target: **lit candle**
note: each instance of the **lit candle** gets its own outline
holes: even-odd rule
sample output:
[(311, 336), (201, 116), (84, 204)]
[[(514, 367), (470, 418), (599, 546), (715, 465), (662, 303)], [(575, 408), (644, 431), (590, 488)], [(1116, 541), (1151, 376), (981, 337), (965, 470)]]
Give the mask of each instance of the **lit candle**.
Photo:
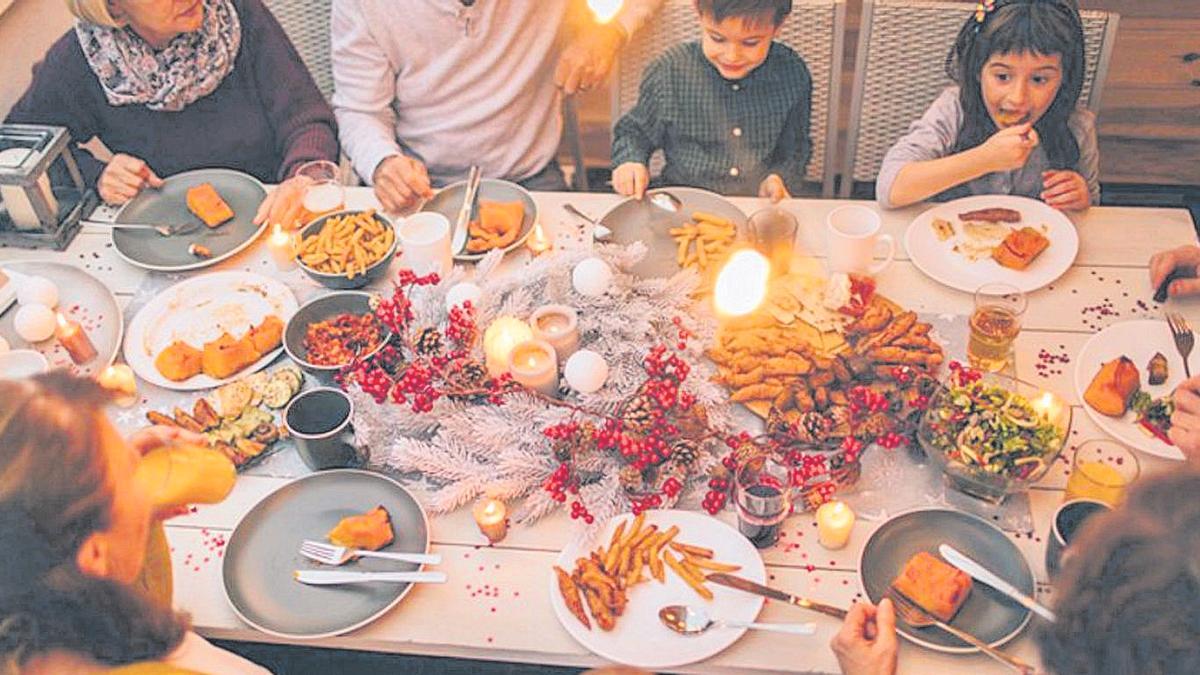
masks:
[(623, 5), (623, 0), (588, 0), (587, 4), (592, 11), (598, 22), (602, 24), (609, 22), (617, 15)]
[(68, 353), (72, 360), (77, 365), (86, 364), (97, 356), (97, 352), (91, 341), (78, 322), (69, 319), (61, 313), (57, 313), (57, 328), (55, 332), (55, 337)]
[(1057, 419), (1062, 409), (1062, 404), (1057, 396), (1051, 392), (1046, 391), (1030, 403), (1036, 413), (1046, 422), (1052, 422)]
[(534, 337), (547, 342), (553, 346), (559, 361), (563, 362), (578, 349), (579, 341), (578, 318), (576, 310), (564, 305), (548, 305), (540, 308), (531, 315), (530, 322)]
[(534, 227), (527, 241), (527, 247), (536, 255), (546, 252), (552, 248), (552, 243), (549, 237), (545, 233), (540, 223), (537, 223)]
[(489, 542), (494, 544), (504, 538), (508, 530), (507, 507), (502, 501), (489, 497), (483, 497), (473, 506), (473, 516), (481, 532), (488, 538)]
[(552, 345), (542, 340), (530, 340), (519, 344), (512, 350), (509, 361), (509, 369), (514, 381), (528, 388), (549, 396), (557, 395), (559, 380), (556, 354)]
[(735, 317), (748, 314), (759, 307), (766, 296), (770, 274), (770, 264), (763, 255), (752, 249), (743, 249), (733, 254), (719, 272), (714, 285), (714, 304), (719, 315)]
[(496, 319), (485, 331), (483, 344), (485, 353), (488, 372), (493, 378), (508, 372), (508, 361), (514, 347), (533, 338), (533, 334), (528, 324), (514, 317), (508, 316), (503, 316)]
[(97, 379), (99, 384), (104, 388), (119, 395), (115, 402), (122, 407), (130, 407), (137, 402), (138, 389), (133, 371), (127, 364), (113, 364), (103, 370)]
[(278, 270), (285, 271), (292, 269), (296, 265), (295, 254), (294, 235), (289, 232), (285, 232), (280, 224), (276, 224), (271, 235), (268, 240), (268, 248), (271, 256)]
[(819, 543), (827, 549), (834, 550), (845, 547), (849, 539), (855, 520), (855, 515), (851, 508), (843, 502), (834, 500), (823, 504), (818, 508), (816, 515)]

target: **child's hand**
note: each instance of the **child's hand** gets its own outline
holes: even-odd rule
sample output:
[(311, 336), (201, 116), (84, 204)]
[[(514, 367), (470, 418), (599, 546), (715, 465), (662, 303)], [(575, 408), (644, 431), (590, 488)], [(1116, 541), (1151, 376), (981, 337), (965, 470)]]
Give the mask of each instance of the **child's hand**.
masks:
[(782, 178), (777, 174), (769, 174), (761, 183), (759, 187), (758, 193), (760, 197), (769, 198), (772, 203), (777, 203), (783, 200), (792, 198)]
[(1039, 144), (1038, 135), (1031, 122), (1002, 129), (989, 138), (981, 147), (986, 156), (992, 171), (1010, 171), (1018, 169), (1024, 166), (1030, 154)]
[(1086, 181), (1078, 172), (1067, 170), (1051, 170), (1042, 172), (1043, 188), (1040, 197), (1049, 206), (1062, 210), (1079, 210), (1088, 208), (1090, 204), (1090, 192)]
[(646, 165), (635, 162), (627, 162), (617, 167), (613, 172), (612, 177), (613, 187), (616, 192), (624, 196), (632, 196), (639, 200), (643, 198), (649, 183), (649, 173)]

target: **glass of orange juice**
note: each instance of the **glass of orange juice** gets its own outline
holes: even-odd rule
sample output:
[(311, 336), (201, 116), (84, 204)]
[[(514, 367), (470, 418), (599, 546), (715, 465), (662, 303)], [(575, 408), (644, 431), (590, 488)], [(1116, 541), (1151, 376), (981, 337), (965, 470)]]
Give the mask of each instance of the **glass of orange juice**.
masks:
[(220, 451), (197, 445), (182, 443), (157, 448), (142, 457), (135, 470), (135, 478), (146, 490), (155, 506), (159, 508), (173, 507), (199, 503), (210, 504), (222, 501), (232, 489), (236, 478), (236, 470), (232, 462)]
[(1080, 499), (1094, 499), (1115, 508), (1123, 501), (1126, 488), (1136, 480), (1140, 473), (1140, 465), (1134, 453), (1123, 445), (1112, 441), (1094, 439), (1083, 442), (1075, 451), (1072, 467), (1066, 488), (1065, 501)]
[(345, 187), (343, 183), (340, 168), (336, 163), (326, 160), (318, 160), (305, 163), (297, 169), (296, 175), (308, 178), (310, 182), (305, 189), (302, 205), (303, 212), (300, 221), (302, 226), (317, 218), (343, 209), (345, 205)]

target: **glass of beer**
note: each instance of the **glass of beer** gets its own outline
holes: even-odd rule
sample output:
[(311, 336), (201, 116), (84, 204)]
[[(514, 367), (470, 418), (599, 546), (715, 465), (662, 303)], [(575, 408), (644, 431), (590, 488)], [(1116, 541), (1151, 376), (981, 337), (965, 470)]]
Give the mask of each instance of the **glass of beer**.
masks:
[(789, 273), (795, 249), (795, 240), (800, 225), (792, 213), (777, 206), (771, 206), (760, 210), (751, 215), (748, 221), (749, 236), (756, 249), (770, 260), (773, 276), (783, 276)]
[(1123, 445), (1110, 441), (1095, 439), (1084, 442), (1076, 449), (1065, 493), (1065, 501), (1081, 499), (1094, 499), (1115, 508), (1123, 501), (1126, 490), (1140, 475), (1140, 465), (1134, 453)]
[(231, 460), (218, 450), (188, 443), (180, 443), (154, 449), (141, 458), (135, 470), (135, 479), (147, 492), (153, 504), (159, 509), (194, 504), (213, 504), (222, 501), (232, 489), (236, 478), (236, 470)]
[(300, 220), (301, 225), (306, 224), (319, 217), (344, 209), (345, 205), (345, 187), (343, 183), (340, 168), (336, 163), (326, 160), (318, 160), (306, 163), (300, 166), (295, 175), (307, 178), (310, 182), (305, 189), (302, 205), (303, 210)]
[(1008, 365), (1012, 356), (1013, 344), (1021, 329), (1021, 318), (1027, 306), (1027, 298), (1023, 292), (1011, 285), (1000, 283), (988, 283), (979, 287), (975, 294), (975, 308), (969, 320), (970, 332), (967, 351), (969, 361), (974, 367), (989, 372), (1000, 372)]

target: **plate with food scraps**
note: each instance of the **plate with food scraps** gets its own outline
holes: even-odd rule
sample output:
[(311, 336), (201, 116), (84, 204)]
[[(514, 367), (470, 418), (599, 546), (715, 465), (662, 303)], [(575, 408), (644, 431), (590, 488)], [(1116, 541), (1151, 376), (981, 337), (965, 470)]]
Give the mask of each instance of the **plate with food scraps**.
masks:
[(1168, 397), (1185, 378), (1182, 360), (1176, 351), (1167, 322), (1159, 320), (1135, 320), (1115, 324), (1093, 335), (1084, 345), (1076, 360), (1075, 387), (1081, 403), (1089, 416), (1100, 428), (1118, 441), (1152, 455), (1177, 460), (1185, 459), (1183, 453), (1166, 438), (1173, 406)]
[(972, 293), (985, 283), (1006, 283), (1028, 293), (1054, 282), (1071, 267), (1078, 251), (1079, 239), (1074, 224), (1061, 212), (1040, 201), (1020, 196), (978, 195), (935, 205), (914, 219), (906, 232), (905, 245), (912, 262), (926, 275), (938, 282), (955, 289)]
[(43, 353), (52, 368), (67, 368), (83, 376), (96, 376), (113, 361), (120, 348), (124, 324), (121, 309), (111, 290), (101, 281), (86, 271), (74, 265), (46, 260), (5, 262), (3, 268), (14, 273), (43, 277), (49, 280), (57, 290), (58, 302), (54, 310), (79, 323), (97, 351), (97, 356), (87, 363), (77, 366), (66, 351), (54, 337), (35, 343), (28, 343), (17, 334), (14, 323), (19, 306), (15, 303), (5, 311), (0, 312), (0, 338), (4, 339), (12, 349), (28, 348)]
[[(183, 172), (166, 178), (162, 187), (145, 189), (123, 207), (115, 218), (116, 223), (194, 226), (179, 234), (166, 237), (151, 229), (114, 228), (112, 234), (113, 244), (120, 256), (132, 265), (156, 271), (176, 272), (204, 268), (229, 258), (252, 244), (268, 223), (257, 225), (252, 221), (266, 194), (264, 186), (253, 176), (230, 169), (213, 168)], [(223, 213), (210, 192), (206, 184), (229, 209)], [(209, 218), (207, 225), (201, 215)]]
[[(745, 628), (714, 627), (699, 635), (680, 635), (660, 621), (659, 610), (670, 605), (703, 606), (712, 618), (733, 621), (754, 621), (763, 606), (763, 598), (701, 580), (707, 572), (726, 571), (759, 583), (765, 583), (765, 567), (757, 550), (731, 526), (704, 514), (679, 510), (651, 510), (636, 518), (630, 515), (616, 517), (607, 523), (593, 542), (569, 545), (560, 555), (556, 567), (547, 570), (552, 606), (562, 626), (582, 645), (600, 657), (616, 662), (653, 671), (678, 667), (713, 657), (737, 641), (746, 632)], [(622, 570), (623, 552), (645, 548), (649, 557), (634, 572), (624, 571), (625, 590), (603, 590), (617, 588), (614, 579)], [(678, 569), (685, 569), (691, 581), (683, 579)], [(571, 597), (570, 608), (564, 598)]]
[[(745, 230), (747, 217), (739, 208), (720, 195), (701, 189), (682, 187), (671, 187), (660, 190), (650, 190), (642, 200), (628, 198), (616, 205), (599, 220), (612, 231), (612, 241), (623, 244), (643, 242), (648, 250), (644, 258), (631, 268), (630, 273), (642, 278), (671, 277), (683, 267), (695, 267), (702, 275), (709, 274), (725, 259), (741, 231)], [(683, 204), (676, 213), (653, 204), (654, 196), (661, 193), (673, 195)]]
[[(458, 261), (477, 261), (493, 249), (499, 248), (507, 253), (523, 245), (538, 222), (538, 207), (531, 194), (521, 186), (511, 182), (498, 179), (481, 179), (474, 209), (468, 228), (468, 238), (464, 250), (453, 257)], [(446, 186), (437, 192), (433, 198), (423, 204), (420, 210), (440, 213), (448, 219), (452, 229), (456, 222), (466, 194), (466, 181), (460, 181)]]
[(138, 376), (158, 386), (183, 391), (212, 388), (262, 369), (282, 351), (283, 326), (297, 310), (298, 303), (292, 291), (282, 282), (253, 273), (229, 271), (206, 274), (177, 284), (158, 294), (132, 318), (124, 343), (124, 358)]

